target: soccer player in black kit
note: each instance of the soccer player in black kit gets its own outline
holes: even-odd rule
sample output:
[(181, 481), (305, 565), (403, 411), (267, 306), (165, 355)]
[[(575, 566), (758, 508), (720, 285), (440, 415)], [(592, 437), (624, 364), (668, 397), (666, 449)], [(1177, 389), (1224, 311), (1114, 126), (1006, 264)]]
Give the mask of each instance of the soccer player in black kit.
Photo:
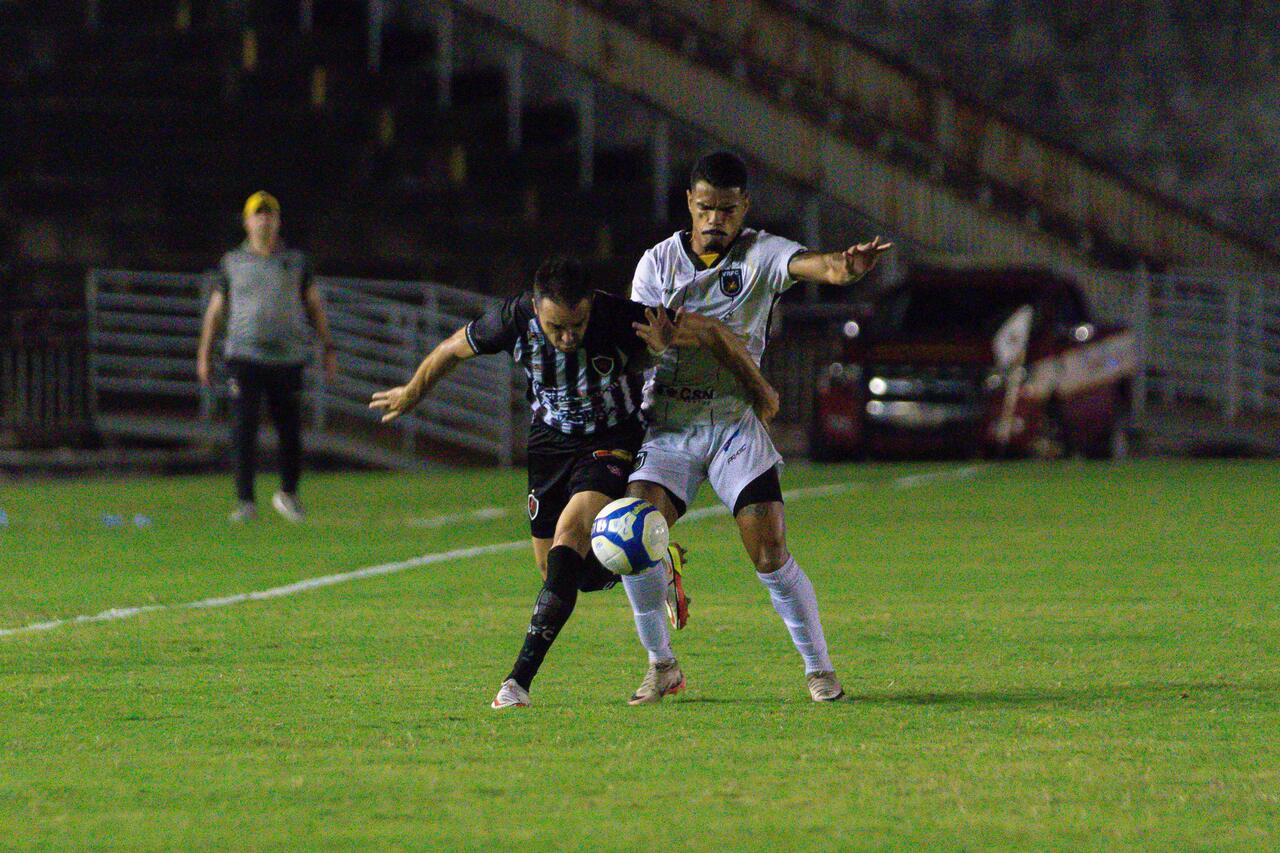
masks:
[[(720, 322), (697, 315), (652, 308), (593, 289), (581, 264), (572, 258), (554, 257), (544, 262), (535, 273), (533, 289), (511, 297), (451, 335), (424, 359), (406, 385), (374, 393), (369, 407), (384, 410), (384, 423), (409, 410), (460, 362), (478, 355), (508, 352), (527, 374), (531, 419), (528, 444), (529, 510), (534, 555), (544, 579), (518, 659), (491, 706), (497, 708), (529, 706), (529, 687), (551, 645), (571, 615), (579, 592), (610, 588), (618, 579), (595, 559), (590, 546), (590, 526), (602, 506), (624, 494), (633, 459), (643, 437), (642, 386), (654, 357), (672, 345), (706, 347), (748, 390), (761, 417), (768, 421), (777, 411), (777, 394), (764, 378), (741, 341)], [(682, 552), (673, 544), (667, 559), (671, 576), (667, 607), (675, 627), (683, 627), (688, 612), (680, 575)]]

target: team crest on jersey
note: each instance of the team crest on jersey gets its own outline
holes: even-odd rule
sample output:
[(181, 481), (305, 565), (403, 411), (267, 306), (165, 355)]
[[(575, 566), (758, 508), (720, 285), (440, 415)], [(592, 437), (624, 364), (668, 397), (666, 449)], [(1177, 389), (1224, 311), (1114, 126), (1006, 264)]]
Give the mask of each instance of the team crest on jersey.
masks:
[(728, 296), (732, 297), (740, 293), (743, 287), (743, 272), (741, 268), (732, 268), (723, 270), (720, 280), (720, 286), (723, 293)]
[(640, 469), (644, 464), (647, 455), (647, 451), (640, 451), (635, 456), (635, 462), (633, 468), (636, 470)]
[(530, 520), (536, 519), (539, 510), (540, 504), (538, 499), (535, 495), (533, 491), (530, 491), (528, 498), (528, 512)]
[(602, 375), (607, 375), (613, 370), (614, 364), (614, 358), (607, 356), (595, 356), (592, 360), (592, 365), (597, 372)]

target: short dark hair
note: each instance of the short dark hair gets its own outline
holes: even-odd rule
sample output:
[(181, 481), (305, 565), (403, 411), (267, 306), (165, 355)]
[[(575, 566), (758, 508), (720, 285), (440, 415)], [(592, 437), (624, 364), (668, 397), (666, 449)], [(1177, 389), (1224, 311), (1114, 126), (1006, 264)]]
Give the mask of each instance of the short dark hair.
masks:
[(720, 189), (740, 188), (744, 193), (747, 189), (748, 173), (746, 165), (740, 157), (728, 151), (717, 151), (699, 158), (691, 171), (689, 189), (694, 189), (699, 180), (704, 181), (714, 187)]
[(535, 299), (550, 299), (563, 306), (571, 308), (576, 306), (584, 299), (590, 298), (593, 292), (587, 272), (581, 262), (574, 258), (565, 256), (552, 256), (543, 261), (535, 273), (533, 287)]

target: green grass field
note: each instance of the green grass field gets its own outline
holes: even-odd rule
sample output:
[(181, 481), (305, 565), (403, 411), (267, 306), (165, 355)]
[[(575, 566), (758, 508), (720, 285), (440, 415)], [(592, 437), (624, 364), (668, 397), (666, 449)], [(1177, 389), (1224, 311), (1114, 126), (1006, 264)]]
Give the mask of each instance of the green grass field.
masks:
[[(675, 534), (691, 548), (692, 624), (675, 638), (690, 690), (655, 707), (625, 706), (646, 667), (622, 589), (585, 596), (533, 687), (534, 708), (496, 713), (487, 706), (517, 652), (539, 582), (527, 548), (441, 561), (292, 594), (209, 607), (176, 606), (461, 548), (525, 540), (523, 472), (315, 475), (303, 482), (311, 520), (292, 528), (270, 514), (246, 530), (227, 526), (229, 477), (0, 485), (0, 630), (145, 605), (157, 608), (126, 618), (76, 622), (0, 635), (0, 848), (822, 849), (936, 847), (948, 849), (1276, 849), (1280, 844), (1280, 521), (1273, 464), (1144, 461), (1118, 465), (1008, 463), (953, 477), (958, 465), (788, 467), (783, 488), (810, 490), (789, 501), (790, 546), (817, 586), (832, 656), (854, 701), (822, 707), (808, 701), (799, 660), (724, 515), (679, 524)], [(122, 527), (103, 526), (104, 512), (126, 516)], [(140, 511), (153, 519), (149, 528), (128, 523)]]

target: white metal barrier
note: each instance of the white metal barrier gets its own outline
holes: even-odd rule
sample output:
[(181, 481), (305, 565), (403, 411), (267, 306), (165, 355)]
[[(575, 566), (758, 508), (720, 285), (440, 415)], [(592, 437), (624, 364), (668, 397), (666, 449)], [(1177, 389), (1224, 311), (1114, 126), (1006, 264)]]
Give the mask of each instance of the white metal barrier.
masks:
[[(378, 426), (379, 413), (367, 408), (371, 392), (405, 382), (427, 351), (491, 304), (493, 298), (436, 284), (316, 277), (325, 299), (338, 362), (337, 380), (325, 384), (318, 364), (308, 366), (304, 396), (304, 424), (311, 446), (376, 464), (412, 468), (419, 437), (483, 453), (508, 466), (513, 459), (512, 362), (498, 358), (467, 361), (440, 383), (418, 408), (387, 426)], [(215, 425), (227, 412), (225, 370), (218, 358), (211, 388), (201, 388), (194, 373), (201, 318), (212, 281), (209, 276), (129, 271), (92, 270), (87, 281), (91, 386), (96, 425), (103, 433), (123, 433), (158, 439), (218, 439), (226, 429)]]
[(1208, 273), (1147, 275), (1137, 274), (1133, 319), (1143, 367), (1135, 392), (1135, 414), (1140, 420), (1150, 403), (1175, 404), (1182, 402), (1207, 403), (1216, 407), (1225, 421), (1232, 424), (1243, 412), (1280, 417), (1280, 281), (1260, 276), (1247, 278)]

